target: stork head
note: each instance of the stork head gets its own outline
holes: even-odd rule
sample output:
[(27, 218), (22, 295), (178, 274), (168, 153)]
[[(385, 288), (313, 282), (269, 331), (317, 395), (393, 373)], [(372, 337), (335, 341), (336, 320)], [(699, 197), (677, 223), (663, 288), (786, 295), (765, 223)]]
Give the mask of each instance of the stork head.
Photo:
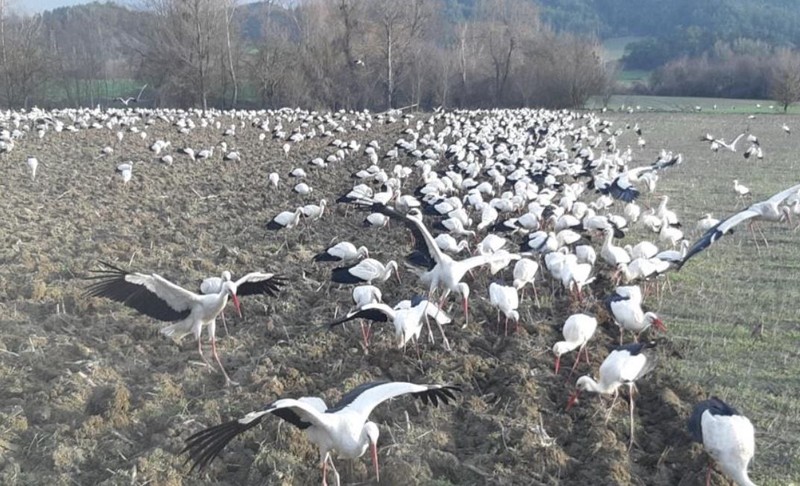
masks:
[(221, 277), (223, 281), (228, 282), (226, 281), (231, 281), (232, 277), (230, 272), (226, 270), (222, 272)]
[(577, 388), (569, 395), (566, 410), (570, 410), (578, 401), (580, 390)]
[(232, 300), (239, 316), (241, 318), (243, 317), (242, 314), (239, 300), (236, 294), (236, 285), (229, 280), (227, 280), (223, 283), (223, 287), (227, 293), (228, 293)]
[(667, 332), (667, 328), (663, 322), (656, 314), (648, 311), (645, 315), (647, 322), (658, 330), (662, 332)]
[(398, 283), (402, 283), (398, 270), (398, 266), (396, 262), (397, 261), (392, 260), (387, 263), (387, 264), (385, 268), (386, 273), (386, 278), (387, 280), (393, 271), (395, 273), (394, 274), (397, 279)]
[(569, 395), (567, 406), (567, 410), (571, 409), (578, 401), (579, 395), (581, 391), (587, 390), (591, 388), (593, 381), (591, 377), (587, 376), (581, 376), (577, 381), (575, 390)]
[(557, 343), (553, 346), (552, 350), (556, 357), (555, 362), (555, 373), (558, 374), (560, 367), (560, 356), (570, 350), (569, 342), (568, 344), (565, 340)]
[(379, 434), (379, 430), (377, 426), (374, 422), (369, 421), (364, 424), (364, 431), (370, 447), (372, 460), (376, 475), (376, 482), (379, 482), (379, 467), (377, 445)]

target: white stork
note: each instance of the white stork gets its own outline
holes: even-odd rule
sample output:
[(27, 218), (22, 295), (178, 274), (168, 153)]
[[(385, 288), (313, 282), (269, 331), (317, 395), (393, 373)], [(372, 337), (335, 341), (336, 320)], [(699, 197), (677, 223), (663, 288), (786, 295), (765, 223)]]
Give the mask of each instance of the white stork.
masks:
[[(694, 441), (701, 443), (710, 456), (717, 462), (724, 473), (729, 476), (740, 486), (755, 486), (749, 478), (747, 468), (755, 453), (755, 434), (753, 426), (749, 419), (720, 399), (712, 396), (709, 400), (702, 401), (695, 406), (688, 422), (688, 428)], [(711, 464), (709, 463), (706, 476), (706, 485), (710, 486), (711, 474)]]
[(734, 227), (742, 222), (760, 220), (778, 222), (785, 218), (791, 223), (790, 208), (781, 205), (786, 199), (800, 192), (800, 183), (776, 194), (766, 200), (754, 203), (746, 209), (727, 218), (707, 231), (689, 250), (678, 266), (678, 269), (693, 256), (708, 247), (720, 238), (731, 231)]
[(363, 246), (356, 248), (355, 245), (347, 241), (343, 241), (338, 243), (315, 255), (313, 260), (318, 262), (323, 261), (349, 262), (364, 257), (369, 257), (369, 253), (367, 248)]
[(508, 322), (511, 318), (515, 324), (515, 330), (518, 325), (520, 316), (518, 311), (519, 303), (519, 299), (518, 292), (516, 287), (503, 285), (496, 282), (492, 282), (489, 287), (490, 304), (498, 310), (498, 322), (500, 311), (504, 314), (505, 318), (504, 325), (504, 334), (508, 335)]
[(625, 330), (633, 332), (637, 341), (639, 334), (651, 326), (663, 332), (667, 331), (666, 327), (661, 319), (654, 312), (646, 312), (641, 308), (642, 298), (642, 292), (638, 285), (628, 286), (617, 287), (614, 294), (608, 297), (604, 301), (605, 305), (615, 322), (620, 328), (620, 344), (622, 344)]
[[(395, 335), (398, 340), (398, 348), (404, 349), (409, 340), (413, 340), (416, 347), (422, 328), (422, 322), (430, 318), (434, 318), (442, 333), (443, 339), (447, 341), (441, 326), (450, 323), (451, 319), (438, 306), (419, 296), (415, 296), (412, 300), (401, 301), (394, 308), (382, 303), (368, 303), (350, 312), (343, 317), (327, 324), (329, 329), (355, 319), (364, 319), (376, 322), (387, 322), (391, 319), (394, 325)], [(365, 342), (365, 347), (368, 346), (368, 335), (362, 327), (362, 332)]]
[(555, 367), (555, 373), (558, 374), (560, 367), (560, 357), (564, 354), (578, 348), (578, 355), (573, 366), (572, 373), (579, 363), (581, 356), (581, 351), (585, 352), (587, 364), (591, 364), (586, 345), (595, 333), (598, 324), (596, 317), (581, 313), (571, 315), (565, 322), (562, 332), (565, 340), (557, 342), (553, 347), (553, 352), (556, 356)]
[(349, 459), (361, 457), (370, 447), (377, 481), (379, 477), (377, 442), (379, 437), (378, 425), (368, 420), (369, 416), (374, 408), (389, 399), (408, 394), (437, 407), (440, 400), (444, 405), (455, 398), (454, 392), (461, 391), (457, 385), (423, 385), (401, 382), (374, 382), (361, 385), (346, 393), (336, 405), (328, 407), (322, 399), (315, 397), (303, 397), (299, 399), (280, 399), (257, 411), (248, 413), (244, 417), (199, 431), (188, 438), (183, 452), (188, 452), (189, 458), (193, 463), (192, 469), (202, 470), (219, 454), (227, 444), (237, 436), (259, 424), (265, 415), (272, 414), (305, 431), (308, 437), (319, 449), (323, 486), (327, 486), (327, 468), (329, 464), (339, 485), (339, 475), (332, 461), (332, 454)]
[(29, 155), (26, 161), (31, 173), (31, 180), (35, 180), (36, 173), (39, 163), (36, 157), (30, 156)]
[(347, 267), (339, 267), (332, 270), (332, 281), (337, 283), (346, 284), (353, 284), (366, 283), (371, 284), (374, 280), (384, 281), (388, 280), (394, 271), (398, 282), (401, 281), (399, 276), (397, 263), (393, 260), (384, 265), (382, 262), (371, 258), (366, 258), (358, 263)]
[(567, 409), (571, 408), (577, 401), (580, 391), (585, 391), (602, 394), (609, 394), (614, 393), (615, 401), (617, 396), (619, 387), (624, 384), (629, 386), (630, 412), (630, 448), (634, 441), (634, 406), (633, 391), (635, 387), (635, 382), (654, 369), (658, 357), (653, 350), (655, 343), (636, 343), (618, 347), (608, 355), (599, 368), (599, 382), (587, 375), (579, 378), (576, 383), (576, 389), (569, 397)]
[(283, 211), (273, 218), (274, 219), (267, 224), (267, 229), (275, 231), (282, 229), (290, 229), (294, 227), (298, 224), (303, 213), (302, 207), (293, 211)]
[(203, 353), (200, 338), (203, 326), (207, 324), (212, 350), (212, 354), (226, 379), (226, 385), (235, 384), (229, 377), (222, 364), (216, 350), (215, 325), (217, 315), (222, 311), (230, 297), (241, 316), (241, 310), (237, 294), (242, 296), (246, 295), (263, 294), (274, 296), (285, 282), (284, 278), (271, 273), (249, 273), (235, 282), (228, 280), (221, 283), (218, 293), (205, 295), (197, 294), (181, 287), (156, 274), (147, 275), (140, 273), (129, 272), (104, 262), (100, 262), (106, 269), (93, 271), (96, 275), (88, 278), (96, 281), (87, 288), (86, 294), (93, 297), (104, 297), (121, 303), (157, 320), (175, 323), (161, 329), (161, 333), (179, 341), (188, 334), (194, 334), (198, 344), (198, 350), (203, 361), (210, 366)]

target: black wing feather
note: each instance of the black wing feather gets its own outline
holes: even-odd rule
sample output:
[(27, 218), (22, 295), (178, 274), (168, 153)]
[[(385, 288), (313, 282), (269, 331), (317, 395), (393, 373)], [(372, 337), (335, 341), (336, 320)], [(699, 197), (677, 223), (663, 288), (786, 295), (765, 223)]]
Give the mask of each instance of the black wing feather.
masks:
[(415, 397), (420, 399), (425, 404), (431, 404), (435, 407), (438, 407), (439, 400), (444, 404), (448, 404), (451, 400), (455, 401), (455, 396), (453, 392), (461, 392), (462, 390), (460, 386), (456, 385), (446, 385), (438, 388), (433, 388), (420, 392), (411, 394)]
[[(200, 431), (186, 439), (186, 445), (181, 454), (188, 452), (189, 456), (184, 464), (192, 460), (193, 464), (190, 471), (202, 470), (219, 455), (226, 445), (236, 437), (259, 424), (266, 415), (262, 415), (246, 423), (236, 420), (229, 421)], [(272, 404), (263, 410), (290, 423), (301, 430), (306, 429), (314, 424), (302, 420), (299, 415), (290, 408), (282, 408), (271, 410)]]
[(171, 307), (156, 294), (152, 292), (145, 286), (129, 282), (124, 278), (130, 273), (105, 262), (98, 262), (108, 268), (103, 270), (92, 270), (96, 275), (86, 278), (97, 281), (87, 287), (85, 294), (92, 297), (104, 297), (119, 302), (152, 318), (167, 322), (173, 322), (183, 320), (190, 315), (192, 309), (176, 310)]
[(725, 221), (722, 221), (708, 230), (688, 251), (683, 259), (677, 264), (676, 268), (679, 270), (690, 258), (708, 247), (725, 234), (717, 228)]
[(365, 319), (378, 322), (388, 322), (389, 317), (384, 313), (377, 309), (371, 308), (366, 309), (362, 309), (349, 313), (339, 320), (333, 321), (324, 326), (331, 329), (348, 321), (355, 319)]
[(188, 452), (189, 456), (184, 464), (192, 460), (193, 464), (190, 471), (199, 470), (203, 470), (213, 459), (217, 457), (228, 443), (239, 435), (259, 424), (263, 418), (263, 415), (247, 423), (242, 423), (238, 420), (233, 420), (199, 431), (186, 439), (186, 446), (180, 453)]
[(740, 415), (738, 411), (717, 397), (713, 396), (709, 399), (696, 404), (688, 421), (687, 425), (694, 441), (703, 443), (702, 428), (702, 415), (707, 410), (713, 415), (729, 416)]
[(615, 179), (612, 184), (607, 188), (611, 196), (617, 199), (621, 200), (625, 202), (631, 202), (639, 197), (640, 193), (637, 189), (632, 186), (627, 188), (622, 188), (618, 183), (619, 179)]
[(409, 263), (431, 269), (435, 266), (435, 261), (432, 255), (421, 230), (414, 221), (413, 221), (406, 215), (398, 211), (394, 208), (381, 203), (373, 203), (370, 207), (371, 211), (381, 213), (395, 220), (402, 222), (412, 233), (415, 243), (413, 252), (406, 258)]
[(629, 300), (629, 298), (621, 295), (617, 293), (615, 293), (605, 299), (604, 300), (604, 304), (609, 313), (613, 316), (613, 312), (611, 306), (613, 303), (623, 301)]
[(261, 294), (269, 295), (274, 297), (279, 292), (281, 287), (286, 284), (286, 278), (278, 275), (274, 275), (270, 278), (253, 282), (244, 282), (237, 287), (236, 294), (239, 296), (243, 296)]
[(358, 264), (356, 264), (348, 266), (334, 268), (332, 271), (331, 281), (336, 283), (347, 284), (353, 284), (362, 283), (363, 280), (353, 275), (348, 271)]

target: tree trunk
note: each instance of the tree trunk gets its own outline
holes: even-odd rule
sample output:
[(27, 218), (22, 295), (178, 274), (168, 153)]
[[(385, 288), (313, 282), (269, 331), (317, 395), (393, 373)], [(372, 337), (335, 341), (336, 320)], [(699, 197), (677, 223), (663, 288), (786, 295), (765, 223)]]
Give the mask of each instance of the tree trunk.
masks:
[(238, 86), (235, 68), (233, 60), (231, 42), (230, 25), (233, 19), (236, 7), (235, 0), (231, 4), (231, 10), (229, 15), (226, 20), (226, 30), (227, 50), (229, 66), (229, 72), (231, 77), (231, 81), (233, 85), (233, 92), (231, 108), (236, 109), (238, 98)]
[(392, 33), (392, 28), (391, 24), (386, 24), (387, 44), (387, 99), (388, 109), (393, 109), (393, 101), (394, 79), (392, 51), (393, 45)]

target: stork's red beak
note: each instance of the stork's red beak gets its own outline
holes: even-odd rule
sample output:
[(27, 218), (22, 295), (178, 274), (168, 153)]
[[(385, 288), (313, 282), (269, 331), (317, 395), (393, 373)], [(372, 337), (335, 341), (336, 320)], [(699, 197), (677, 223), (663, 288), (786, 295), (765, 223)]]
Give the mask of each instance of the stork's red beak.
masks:
[(557, 374), (559, 373), (560, 365), (560, 355), (557, 355), (555, 359), (555, 374)]
[(244, 317), (243, 316), (241, 310), (240, 303), (236, 294), (231, 293), (233, 294), (231, 294), (234, 305), (238, 313), (240, 318)]
[(578, 401), (579, 391), (575, 389), (570, 395), (568, 399), (568, 401), (566, 409), (568, 412)]
[(377, 444), (373, 442), (372, 444), (371, 442), (371, 452), (373, 464), (375, 469), (376, 477), (376, 482), (380, 482), (379, 470), (378, 453), (377, 448)]
[(667, 330), (666, 326), (661, 319), (657, 319), (653, 321), (653, 326), (658, 330), (665, 333), (667, 332)]

